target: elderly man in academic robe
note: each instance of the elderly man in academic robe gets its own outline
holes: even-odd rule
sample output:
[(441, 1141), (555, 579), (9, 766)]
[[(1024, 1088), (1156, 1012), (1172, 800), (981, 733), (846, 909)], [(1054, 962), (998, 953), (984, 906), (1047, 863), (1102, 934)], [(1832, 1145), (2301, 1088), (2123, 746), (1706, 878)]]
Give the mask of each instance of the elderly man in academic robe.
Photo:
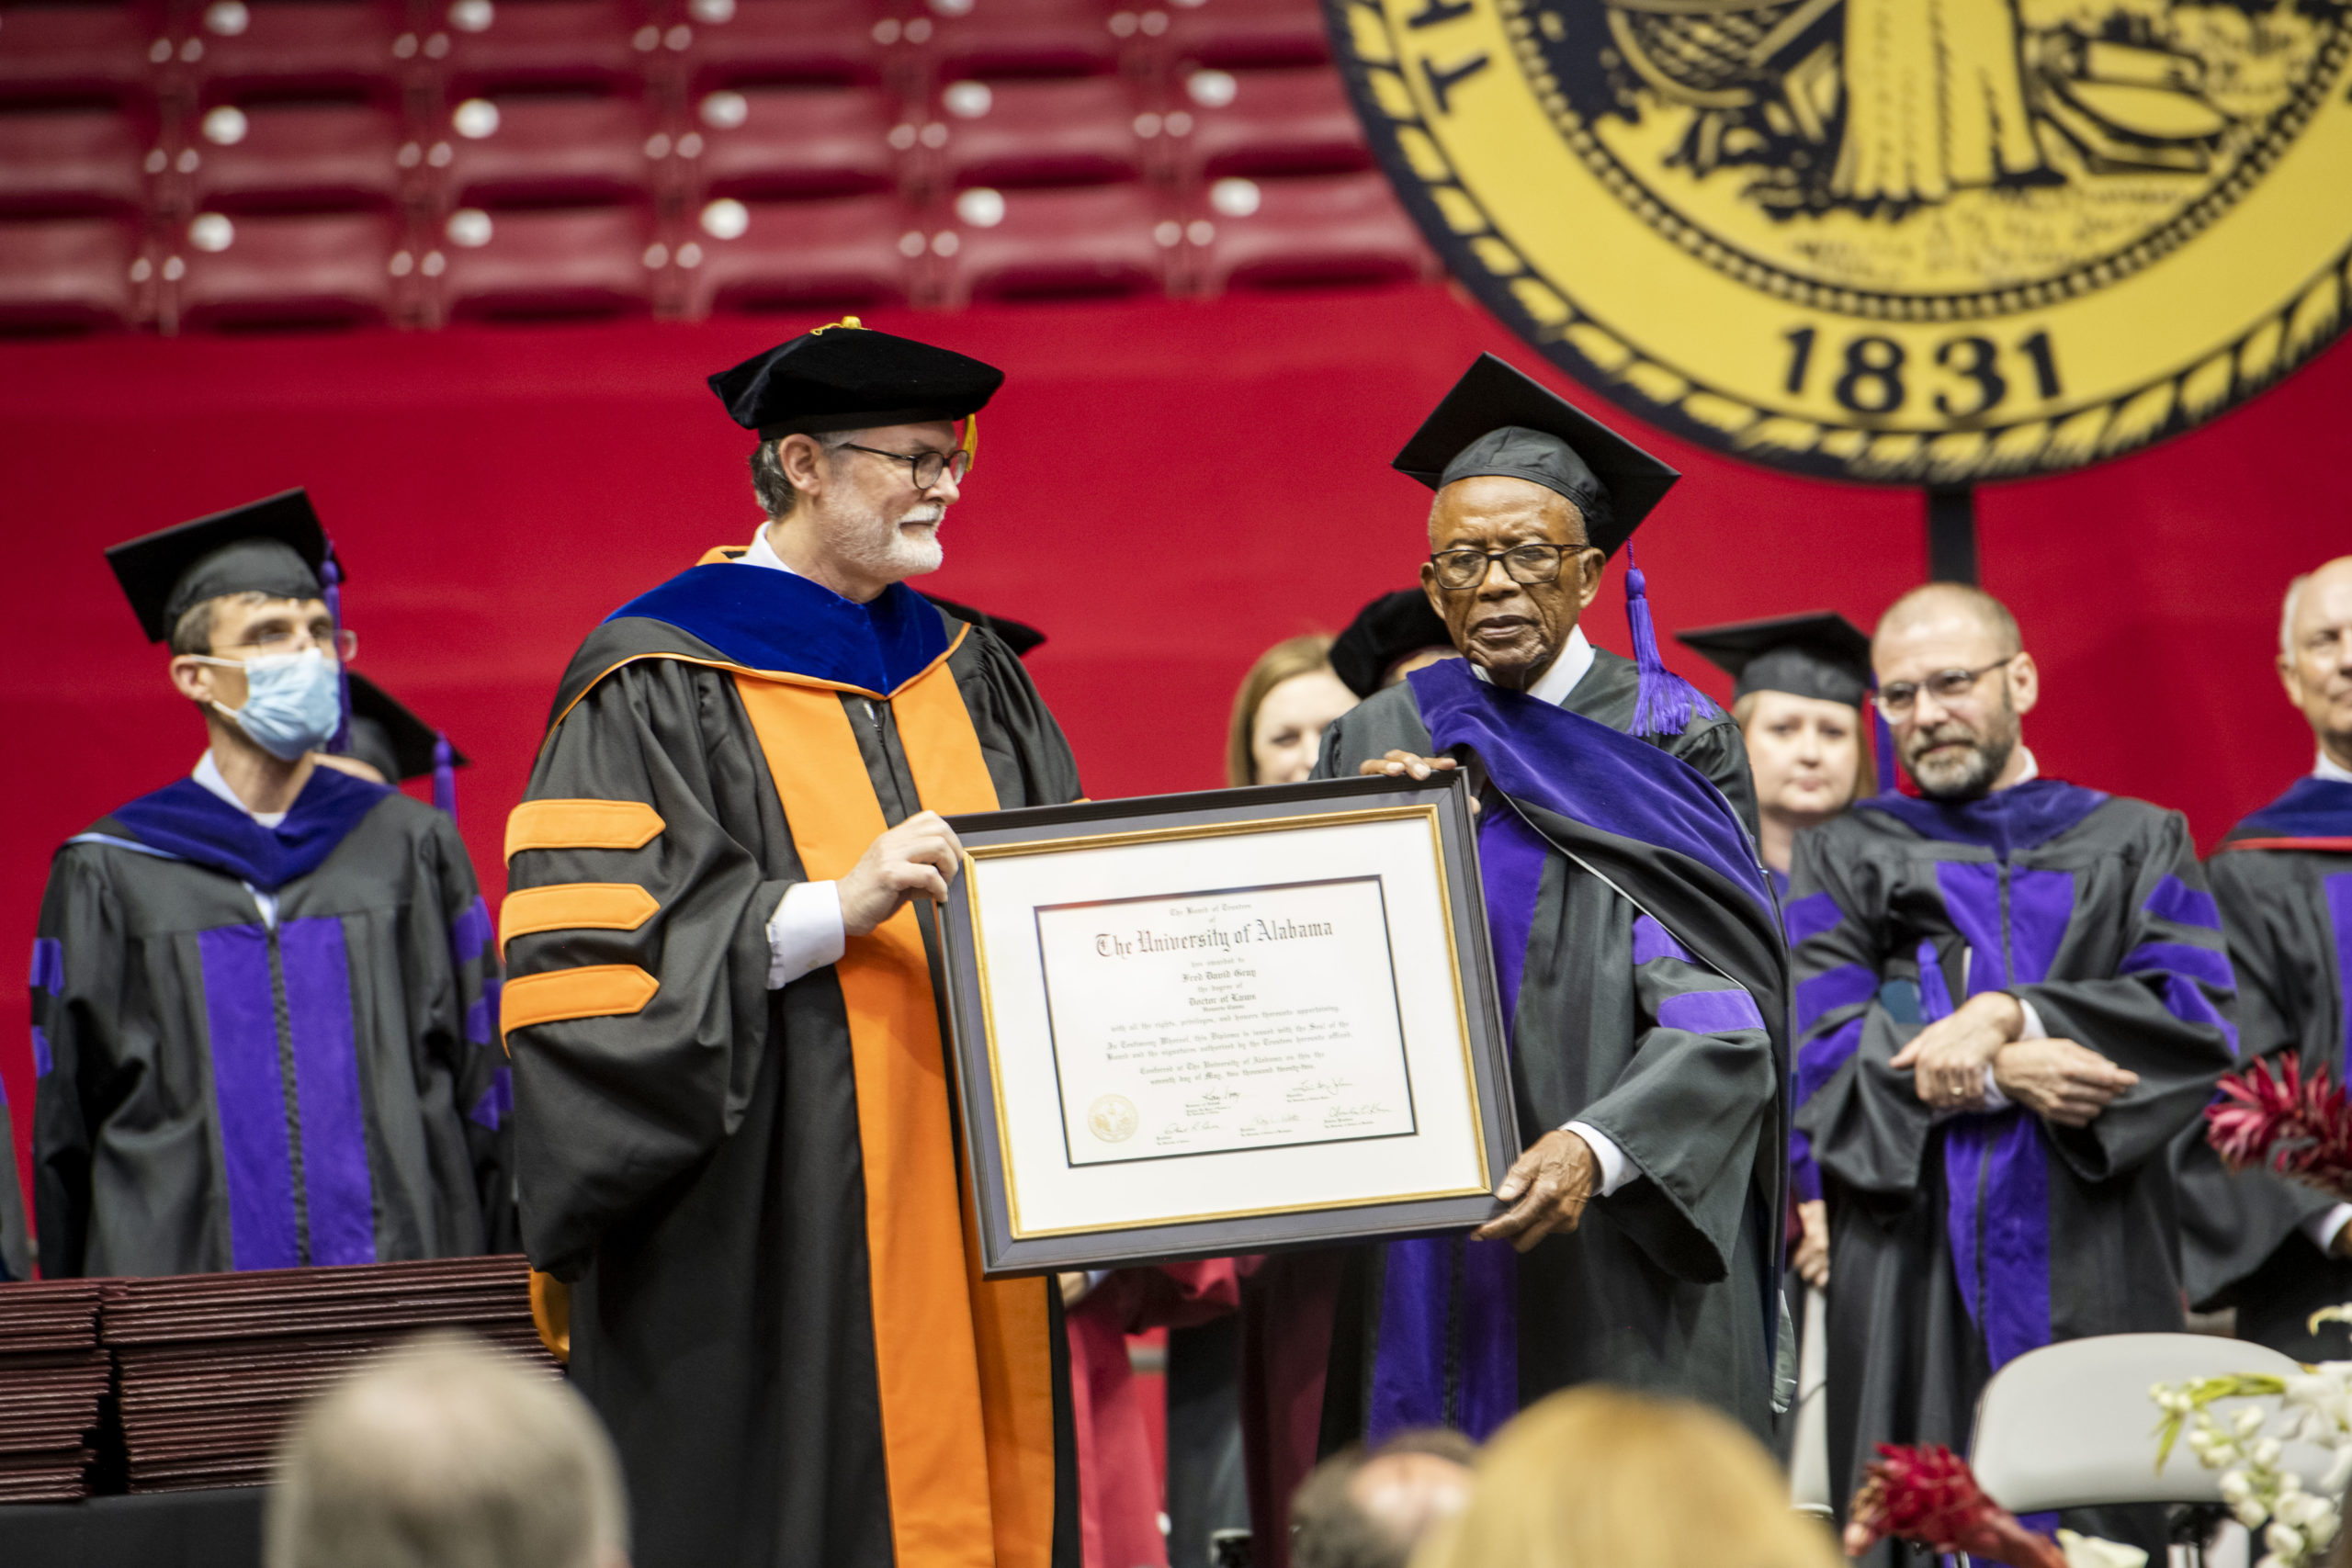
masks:
[[(1965, 1450), (1977, 1396), (1992, 1373), (2026, 1350), (2086, 1336), (2183, 1326), (2177, 1195), (2167, 1145), (2199, 1117), (2234, 1050), (2232, 976), (2215, 909), (2180, 814), (2041, 776), (2020, 731), (2039, 695), (2039, 673), (2007, 611), (1980, 589), (1937, 583), (1905, 595), (1881, 619), (1872, 644), (1880, 705), (1921, 798), (1883, 792), (1799, 838), (1786, 921), (1796, 961), (1796, 1121), (1820, 1169), (1831, 1224), (1827, 1435), (1837, 1499), (1850, 1497), (1877, 1443), (1937, 1443)], [(2126, 1508), (2066, 1517), (2071, 1528), (2164, 1552), (2161, 1512)]]
[(1466, 767), (1478, 807), (1481, 863), (1524, 1152), (1498, 1188), (1504, 1212), (1475, 1234), (1360, 1247), (1327, 1259), (1334, 1287), (1319, 1301), (1294, 1288), (1289, 1353), (1324, 1352), (1318, 1446), (1442, 1424), (1483, 1438), (1531, 1401), (1577, 1382), (1604, 1381), (1705, 1400), (1765, 1435), (1775, 1407), (1786, 971), (1770, 891), (1741, 816), (1751, 802), (1736, 726), (1659, 665), (1634, 581), (1636, 661), (1594, 650), (1577, 626), (1612, 553), (1676, 478), (1670, 470), (1491, 355), (1474, 367), (1396, 461), (1436, 491), (1422, 585), (1463, 659), (1436, 661), (1378, 693), (1327, 730), (1319, 777)]
[[(2208, 864), (2239, 987), (2238, 1018), (2243, 1055), (2296, 1058), (2307, 1073), (2324, 1070), (2340, 1085), (2352, 1066), (2352, 1015), (2346, 993), (2352, 977), (2352, 555), (2293, 580), (2282, 610), (2278, 669), (2288, 696), (2309, 724), (2318, 747), (2313, 770), (2225, 835)], [(2235, 1307), (2238, 1334), (2307, 1361), (2343, 1359), (2347, 1351), (2342, 1327), (2310, 1328), (2311, 1313), (2352, 1298), (2352, 1208), (2266, 1170), (2225, 1173), (2199, 1123), (2182, 1138), (2184, 1251), (2191, 1304), (2203, 1308)]]
[(526, 800), (510, 818), (504, 1021), (515, 1065), (523, 1227), (551, 1333), (565, 1303), (571, 1376), (612, 1429), (631, 1489), (639, 1568), (1077, 1568), (1079, 1546), (1067, 1357), (1059, 1301), (1050, 1279), (983, 1281), (964, 1225), (927, 927), (914, 906), (942, 897), (961, 852), (942, 815), (1071, 801), (1080, 791), (1069, 748), (1013, 654), (995, 634), (946, 614), (904, 584), (940, 563), (939, 525), (968, 468), (978, 412), (1003, 379), (990, 366), (850, 322), (816, 330), (710, 379), (732, 419), (756, 434), (752, 482), (768, 517), (745, 547), (725, 548), (617, 610), (584, 641), (564, 678)]

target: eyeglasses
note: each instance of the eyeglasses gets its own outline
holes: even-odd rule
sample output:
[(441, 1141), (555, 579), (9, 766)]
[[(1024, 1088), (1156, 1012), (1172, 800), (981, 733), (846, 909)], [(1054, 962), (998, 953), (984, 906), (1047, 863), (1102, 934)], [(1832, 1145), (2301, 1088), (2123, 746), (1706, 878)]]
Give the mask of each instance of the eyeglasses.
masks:
[(333, 633), (325, 639), (315, 638), (308, 628), (286, 626), (266, 628), (247, 641), (217, 648), (216, 652), (248, 650), (263, 658), (297, 653), (314, 646), (328, 649), (341, 663), (349, 664), (356, 660), (358, 643), (356, 630), (345, 628)]
[(1506, 550), (1488, 552), (1464, 547), (1439, 552), (1429, 557), (1440, 586), (1449, 591), (1466, 591), (1479, 586), (1488, 575), (1492, 561), (1500, 560), (1509, 578), (1523, 586), (1540, 586), (1557, 582), (1566, 550), (1564, 547), (1542, 544), (1521, 544)]
[(2018, 656), (2013, 654), (1975, 669), (1952, 669), (1936, 672), (1920, 682), (1900, 682), (1890, 683), (1882, 690), (1875, 700), (1879, 710), (1891, 722), (1898, 722), (1911, 715), (1921, 689), (1930, 692), (1940, 704), (1951, 705), (1967, 697), (1986, 672), (2009, 665)]
[(913, 454), (895, 453), (850, 443), (842, 443), (843, 448), (868, 454), (908, 464), (914, 489), (926, 491), (938, 484), (944, 472), (960, 484), (970, 466), (970, 451), (961, 448), (948, 453), (928, 450)]

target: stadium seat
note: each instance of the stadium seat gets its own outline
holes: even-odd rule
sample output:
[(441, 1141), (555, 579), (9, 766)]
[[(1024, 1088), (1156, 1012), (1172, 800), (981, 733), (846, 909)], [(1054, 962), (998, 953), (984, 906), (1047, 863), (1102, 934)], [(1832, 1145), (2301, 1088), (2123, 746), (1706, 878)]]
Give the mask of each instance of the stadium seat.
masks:
[(127, 218), (101, 217), (0, 223), (0, 333), (49, 333), (130, 327), (152, 315), (155, 268), (152, 259), (143, 254), (138, 224)]
[(1330, 57), (1323, 9), (1317, 0), (1151, 0), (1136, 6), (1140, 38), (1153, 37), (1156, 17), (1166, 18), (1155, 45), (1169, 60), (1219, 68), (1325, 63)]
[(1186, 230), (1202, 290), (1212, 295), (1227, 288), (1378, 283), (1436, 276), (1438, 265), (1381, 173), (1255, 180), (1232, 177), (1213, 182)]
[(524, 203), (585, 203), (641, 198), (651, 193), (661, 161), (669, 158), (673, 144), (667, 134), (659, 135), (644, 104), (635, 97), (520, 96), (466, 100), (454, 107), (438, 135), (424, 146), (427, 171), (436, 170), (450, 206), (481, 207)]
[(170, 282), (164, 316), (183, 330), (380, 324), (403, 317), (413, 267), (396, 218), (378, 213), (246, 216), (200, 213), (180, 228), (164, 273)]
[(403, 168), (403, 140), (396, 115), (369, 104), (283, 104), (262, 102), (248, 106), (219, 105), (203, 114), (175, 163), (173, 211), (243, 211), (395, 208), (412, 189), (421, 157), (418, 148), (408, 147)]
[(744, 310), (888, 305), (903, 302), (917, 294), (926, 243), (905, 208), (893, 197), (871, 195), (818, 201), (741, 203), (723, 197), (703, 208), (694, 233), (679, 245), (676, 259), (685, 288), (687, 314), (700, 316), (714, 309)]
[(897, 183), (898, 156), (888, 141), (893, 117), (887, 96), (869, 86), (756, 87), (715, 89), (697, 99), (692, 127), (677, 139), (676, 149), (702, 191), (711, 196), (746, 197), (838, 195), (887, 189)]
[(186, 19), (174, 27), (175, 73), (192, 83), (205, 103), (223, 102), (258, 91), (282, 96), (297, 92), (368, 94), (389, 100), (414, 64), (395, 51), (404, 16), (399, 6), (385, 0), (213, 0), (190, 6)]
[(0, 213), (59, 213), (137, 210), (147, 200), (149, 178), (145, 166), (154, 141), (152, 127), (120, 109), (96, 106), (42, 110), (0, 109)]
[(1108, 25), (1111, 7), (1100, 0), (927, 0), (936, 19), (927, 46), (939, 81), (967, 77), (1096, 73), (1116, 68), (1121, 45)]
[(1137, 177), (1143, 171), (1145, 143), (1139, 140), (1137, 108), (1127, 85), (1115, 76), (1061, 80), (958, 81), (942, 90), (936, 121), (946, 131), (933, 157), (940, 183), (957, 187), (1097, 183)]
[(962, 192), (955, 203), (955, 223), (932, 236), (933, 254), (951, 262), (944, 283), (945, 302), (957, 305), (968, 299), (1133, 294), (1164, 288), (1174, 227), (1154, 187), (1139, 183), (1085, 187), (999, 192), (982, 186)]
[(464, 320), (642, 314), (653, 305), (670, 264), (668, 249), (656, 242), (649, 212), (626, 206), (490, 213), (464, 208), (449, 217), (439, 243), (425, 254), (421, 269), (437, 291), (437, 318)]
[(452, 98), (523, 86), (616, 87), (638, 76), (662, 51), (664, 33), (633, 0), (448, 0), (439, 29), (425, 39), (426, 50), (445, 38)]
[(152, 93), (157, 63), (152, 52), (160, 50), (167, 59), (173, 47), (146, 8), (130, 4), (14, 5), (0, 7), (0, 98), (51, 98), (84, 94), (131, 98)]
[(876, 39), (876, 17), (863, 0), (687, 0), (683, 57), (695, 92), (748, 83), (868, 83), (878, 80), (885, 59), (904, 48), (899, 26), (885, 27), (888, 46)]
[(1187, 178), (1350, 172), (1370, 168), (1373, 161), (1360, 122), (1337, 72), (1327, 66), (1230, 72), (1207, 67), (1187, 73), (1165, 124), (1165, 145)]

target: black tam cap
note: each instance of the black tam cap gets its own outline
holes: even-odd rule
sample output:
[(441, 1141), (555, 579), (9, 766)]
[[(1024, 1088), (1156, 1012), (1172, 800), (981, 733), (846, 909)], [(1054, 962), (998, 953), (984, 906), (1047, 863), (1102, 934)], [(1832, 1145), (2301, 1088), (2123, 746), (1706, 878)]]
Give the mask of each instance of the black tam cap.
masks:
[(1430, 607), (1422, 590), (1416, 588), (1384, 594), (1366, 604), (1333, 642), (1329, 659), (1339, 678), (1360, 698), (1368, 698), (1377, 691), (1389, 669), (1411, 654), (1429, 648), (1453, 648), (1446, 625)]
[(1494, 355), (1483, 353), (1396, 456), (1392, 467), (1436, 491), (1461, 479), (1493, 474), (1521, 479), (1554, 490), (1578, 506), (1591, 545), (1612, 556), (1679, 478), (1679, 474)]
[(1003, 371), (952, 351), (861, 327), (854, 317), (808, 333), (707, 379), (734, 421), (766, 440), (786, 435), (965, 418), (983, 408), (1005, 379)]
[(225, 595), (254, 592), (278, 598), (308, 600), (322, 596), (322, 573), (332, 553), (325, 535), (303, 489), (294, 490), (109, 547), (105, 554), (151, 643), (164, 640), (186, 612), (198, 604)]
[(1871, 684), (1871, 643), (1868, 635), (1840, 614), (1821, 612), (1679, 632), (1677, 638), (1735, 677), (1735, 699), (1758, 691), (1775, 691), (1862, 708)]
[[(356, 671), (347, 671), (352, 709), (351, 739), (347, 754), (376, 768), (388, 781), (398, 783), (433, 773), (436, 765), (436, 744), (442, 739), (438, 732), (377, 683)], [(451, 766), (466, 766), (469, 760), (452, 748), (447, 761)]]
[(1017, 657), (1023, 657), (1048, 639), (1043, 631), (1015, 620), (992, 615), (931, 594), (924, 594), (931, 603), (956, 618), (993, 633), (1003, 641)]

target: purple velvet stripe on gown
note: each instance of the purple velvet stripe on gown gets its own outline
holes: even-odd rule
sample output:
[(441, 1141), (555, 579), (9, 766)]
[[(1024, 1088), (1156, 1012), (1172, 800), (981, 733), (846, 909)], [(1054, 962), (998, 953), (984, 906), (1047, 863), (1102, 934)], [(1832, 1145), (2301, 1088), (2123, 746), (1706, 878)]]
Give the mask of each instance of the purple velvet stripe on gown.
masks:
[(218, 928), (198, 933), (216, 1106), (221, 1135), (232, 1267), (240, 1270), (292, 1267), (300, 1263), (295, 1226), (290, 1150), (266, 931), (255, 924)]
[(343, 923), (339, 916), (288, 920), (281, 930), (280, 943), (300, 1110), (311, 1262), (321, 1265), (372, 1263), (377, 1260), (367, 1125), (359, 1080), (348, 957)]
[(2352, 873), (2331, 874), (2323, 879), (2323, 887), (2334, 941), (2342, 1043), (2337, 1077), (2339, 1084), (2352, 1077)]
[[(1376, 1444), (1396, 1432), (1418, 1427), (1450, 1425), (1482, 1441), (1515, 1414), (1518, 1406), (1516, 1254), (1509, 1244), (1448, 1236), (1408, 1239), (1385, 1247), (1380, 1317), (1367, 1418), (1367, 1441)], [(1516, 1008), (1547, 849), (1518, 814), (1497, 803), (1483, 812), (1479, 829), (1481, 871), (1507, 1041), (1514, 1034)]]

